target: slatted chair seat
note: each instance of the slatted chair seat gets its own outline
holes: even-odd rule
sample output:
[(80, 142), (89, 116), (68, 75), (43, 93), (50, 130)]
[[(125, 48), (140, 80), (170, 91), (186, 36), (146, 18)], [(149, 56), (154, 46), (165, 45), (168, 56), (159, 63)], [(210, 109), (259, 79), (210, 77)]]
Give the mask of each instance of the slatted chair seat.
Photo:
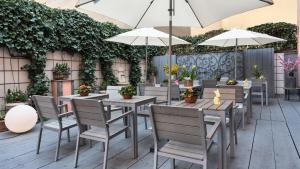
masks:
[[(76, 119), (75, 121), (74, 117), (64, 117), (64, 119), (63, 117), (61, 121), (62, 125), (62, 129), (65, 129), (75, 127), (77, 124)], [(58, 130), (59, 128), (59, 124), (57, 120), (49, 120), (45, 122), (44, 127), (51, 129), (53, 129)]]
[[(96, 127), (92, 127), (92, 128), (80, 134), (80, 137), (88, 139), (90, 139), (98, 141), (105, 141), (106, 138), (107, 140), (106, 130), (103, 128)], [(109, 132), (110, 130), (110, 135), (109, 137), (111, 138), (124, 131), (127, 130), (128, 126), (117, 127), (113, 126), (115, 127), (110, 127)]]
[[(218, 121), (220, 121), (220, 117), (207, 115), (205, 116), (204, 117), (204, 121), (208, 123), (214, 123)], [(229, 125), (230, 121), (230, 119), (228, 118), (226, 118), (226, 125)]]
[(202, 162), (204, 159), (204, 151), (201, 151), (201, 145), (190, 144), (176, 141), (171, 140), (158, 150), (158, 155), (162, 155), (171, 158), (181, 159), (185, 161), (197, 160), (197, 161), (201, 160)]

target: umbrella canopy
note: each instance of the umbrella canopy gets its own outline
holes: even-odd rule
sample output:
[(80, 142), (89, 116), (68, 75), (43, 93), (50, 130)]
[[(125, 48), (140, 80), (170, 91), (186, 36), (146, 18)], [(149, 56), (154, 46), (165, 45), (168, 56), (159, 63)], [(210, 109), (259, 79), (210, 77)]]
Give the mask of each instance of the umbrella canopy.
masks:
[[(169, 46), (169, 34), (159, 31), (153, 28), (141, 28), (139, 29), (134, 29), (134, 30), (123, 33), (110, 38), (106, 39), (106, 41), (117, 42), (126, 44), (130, 45), (141, 46), (145, 45), (156, 46)], [(190, 44), (190, 43), (174, 36), (172, 36), (172, 45), (185, 44)]]
[(200, 45), (218, 46), (221, 47), (239, 46), (252, 45), (262, 45), (275, 42), (286, 41), (286, 40), (272, 36), (265, 34), (255, 32), (246, 30), (238, 29), (231, 29), (231, 30), (218, 35), (207, 40), (199, 44)]
[[(76, 6), (86, 10), (93, 11), (118, 20), (127, 24), (133, 28), (144, 27), (169, 26), (169, 44), (172, 44), (172, 26), (199, 26), (204, 27), (225, 18), (233, 15), (273, 4), (273, 0), (206, 0), (79, 0)], [(168, 92), (168, 103), (171, 104), (171, 78), (169, 75)], [(169, 72), (171, 72), (171, 67), (172, 45), (169, 45), (169, 59), (168, 57), (169, 65)]]
[(237, 64), (237, 46), (254, 45), (262, 45), (275, 42), (279, 42), (286, 41), (286, 40), (268, 35), (251, 31), (239, 29), (233, 29), (231, 30), (223, 33), (209, 39), (199, 44), (200, 45), (214, 46), (225, 47), (235, 46), (235, 78), (236, 80), (237, 72), (237, 68), (236, 70)]
[[(131, 31), (125, 32), (110, 38), (106, 39), (106, 41), (123, 43), (125, 44), (137, 46), (146, 46), (146, 54), (145, 58), (146, 62), (145, 73), (146, 81), (147, 79), (147, 75), (148, 55), (147, 48), (149, 45), (152, 46), (169, 46), (169, 34), (159, 31), (153, 28), (142, 28), (138, 29), (135, 29)], [(172, 36), (172, 45), (185, 44), (190, 44), (190, 43), (174, 36)]]
[(175, 26), (189, 26), (204, 27), (227, 17), (261, 7), (268, 6), (274, 2), (271, 0), (172, 0), (171, 5), (169, 0), (79, 0), (76, 7), (95, 12), (118, 20), (127, 24), (133, 28), (144, 27), (169, 26), (169, 13), (168, 9), (171, 7), (173, 11), (172, 18), (172, 24)]

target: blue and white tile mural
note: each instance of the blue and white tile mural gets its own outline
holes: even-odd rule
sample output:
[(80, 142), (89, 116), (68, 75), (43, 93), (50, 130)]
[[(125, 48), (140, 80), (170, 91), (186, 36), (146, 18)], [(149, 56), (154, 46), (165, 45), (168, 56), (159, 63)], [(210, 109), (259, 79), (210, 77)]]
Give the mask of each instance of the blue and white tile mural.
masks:
[[(234, 57), (235, 53), (233, 52), (225, 52), (221, 53), (207, 53), (191, 55), (185, 55), (177, 56), (177, 64), (180, 65), (185, 65), (191, 69), (192, 65), (196, 65), (197, 69), (197, 78), (198, 80), (209, 79), (214, 79), (220, 77), (225, 77), (234, 78)], [(243, 52), (238, 52), (237, 55), (237, 79), (243, 79)]]

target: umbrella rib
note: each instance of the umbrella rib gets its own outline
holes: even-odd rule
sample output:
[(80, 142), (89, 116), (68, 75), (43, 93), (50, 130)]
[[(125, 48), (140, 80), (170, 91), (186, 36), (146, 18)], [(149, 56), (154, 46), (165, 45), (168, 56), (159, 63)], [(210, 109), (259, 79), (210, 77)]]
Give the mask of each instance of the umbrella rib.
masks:
[(271, 5), (275, 4), (274, 3), (267, 0), (259, 0), (261, 1)]
[(194, 10), (190, 4), (188, 0), (185, 0), (188, 5), (196, 18), (202, 28), (204, 28), (204, 27), (201, 22), (197, 15), (196, 14)]
[(78, 4), (76, 4), (75, 7), (77, 8), (84, 5), (94, 1), (96, 0), (91, 0)]
[(254, 38), (251, 38), (260, 45), (264, 45), (258, 41)]
[(138, 38), (138, 36), (136, 36), (132, 42), (129, 44), (132, 45)]
[(165, 46), (169, 46), (159, 37), (158, 38)]
[(153, 3), (155, 1), (153, 0), (152, 0), (147, 8), (140, 19), (139, 20), (138, 22), (134, 28), (137, 28), (140, 23), (149, 9)]

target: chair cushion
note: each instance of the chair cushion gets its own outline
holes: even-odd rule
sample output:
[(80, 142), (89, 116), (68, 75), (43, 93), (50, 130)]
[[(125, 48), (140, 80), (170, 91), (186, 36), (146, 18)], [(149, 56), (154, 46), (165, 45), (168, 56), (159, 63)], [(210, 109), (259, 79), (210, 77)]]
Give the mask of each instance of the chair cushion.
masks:
[[(161, 155), (169, 154), (172, 155), (179, 156), (185, 158), (191, 158), (197, 160), (202, 160), (204, 159), (203, 155), (204, 155), (203, 149), (201, 145), (190, 144), (176, 141), (170, 140), (169, 142), (164, 145), (158, 150), (158, 154)], [(204, 149), (205, 151), (205, 148)]]
[[(67, 117), (63, 117), (62, 120), (62, 128), (64, 129), (73, 127), (77, 126), (77, 123), (74, 117), (75, 116), (71, 116)], [(47, 121), (46, 121), (44, 125), (47, 129), (48, 128), (59, 130), (59, 125), (58, 120), (52, 119)]]

